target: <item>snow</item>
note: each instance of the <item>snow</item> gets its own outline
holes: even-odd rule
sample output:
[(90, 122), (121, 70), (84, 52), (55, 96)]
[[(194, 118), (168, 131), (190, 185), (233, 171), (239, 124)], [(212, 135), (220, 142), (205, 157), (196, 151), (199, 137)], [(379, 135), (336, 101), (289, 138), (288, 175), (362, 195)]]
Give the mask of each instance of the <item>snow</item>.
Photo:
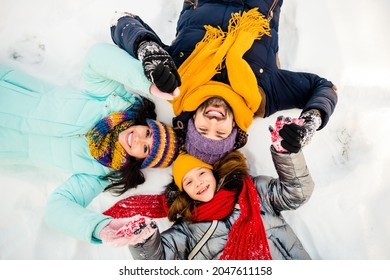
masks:
[[(280, 60), (283, 68), (295, 71), (305, 71), (315, 73), (334, 82), (338, 86), (339, 102), (327, 126), (316, 133), (312, 141), (304, 150), (308, 166), (316, 183), (315, 189), (310, 201), (298, 210), (285, 213), (286, 220), (290, 223), (314, 260), (390, 260), (390, 223), (386, 213), (390, 213), (390, 191), (388, 177), (390, 170), (390, 150), (388, 146), (390, 107), (390, 38), (386, 29), (390, 24), (387, 13), (390, 9), (390, 2), (386, 0), (367, 1), (359, 0), (291, 0), (284, 3), (280, 24)], [(111, 42), (109, 30), (111, 19), (115, 11), (127, 11), (140, 15), (161, 37), (167, 45), (174, 37), (176, 21), (182, 6), (182, 0), (105, 1), (101, 0), (66, 1), (54, 0), (2, 0), (0, 12), (0, 63), (8, 65), (55, 83), (83, 87), (81, 67), (86, 50), (96, 42)], [(60, 234), (48, 228), (42, 221), (46, 198), (69, 174), (55, 173), (27, 166), (2, 166), (0, 172), (0, 260), (69, 260), (120, 260), (132, 259), (126, 248), (113, 248), (85, 243)], [(247, 155), (253, 174), (263, 174), (276, 175), (269, 152), (270, 138), (268, 126), (274, 123), (278, 115), (298, 116), (299, 110), (290, 110), (273, 115), (266, 119), (256, 119), (249, 130), (250, 139), (242, 151)], [(163, 185), (170, 180), (170, 168), (162, 170), (151, 170), (147, 172), (147, 182), (132, 193), (155, 193), (161, 191)], [(89, 207), (98, 211), (103, 211), (113, 204), (116, 199), (107, 194), (101, 194)], [(170, 122), (173, 115), (167, 101), (154, 99), (157, 103), (159, 120)], [(159, 226), (169, 226), (163, 219)]]

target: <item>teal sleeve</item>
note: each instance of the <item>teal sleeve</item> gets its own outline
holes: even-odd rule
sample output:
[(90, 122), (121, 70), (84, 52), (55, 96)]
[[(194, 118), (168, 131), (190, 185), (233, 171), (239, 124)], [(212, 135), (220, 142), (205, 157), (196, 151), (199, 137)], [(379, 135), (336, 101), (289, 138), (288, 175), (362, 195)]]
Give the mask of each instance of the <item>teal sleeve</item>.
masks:
[(82, 174), (75, 174), (60, 186), (49, 196), (45, 211), (45, 221), (48, 226), (62, 233), (70, 236), (74, 238), (92, 243), (101, 243), (101, 240), (97, 238), (94, 234), (98, 235), (100, 231), (112, 218), (101, 213), (86, 208), (95, 197), (101, 193), (107, 185), (107, 181), (101, 179), (97, 176)]
[(149, 91), (151, 84), (147, 79), (144, 74), (142, 65), (140, 61), (134, 58), (117, 46), (109, 43), (96, 43), (88, 52), (85, 60), (84, 69), (84, 77), (86, 82), (87, 90), (97, 96), (105, 98), (109, 95), (114, 92), (121, 96), (123, 99), (127, 100), (134, 94), (145, 96), (149, 95), (150, 91)]

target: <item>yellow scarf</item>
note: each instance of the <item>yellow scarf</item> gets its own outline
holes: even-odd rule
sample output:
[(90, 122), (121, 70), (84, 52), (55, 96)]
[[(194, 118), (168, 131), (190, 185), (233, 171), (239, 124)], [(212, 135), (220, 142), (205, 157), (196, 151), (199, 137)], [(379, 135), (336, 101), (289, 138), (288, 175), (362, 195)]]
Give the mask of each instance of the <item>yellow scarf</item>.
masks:
[[(264, 35), (270, 36), (270, 31), (269, 24), (265, 17), (258, 10), (258, 8), (254, 8), (241, 14), (235, 13), (229, 21), (228, 32), (223, 32), (220, 27), (205, 26), (206, 32), (202, 40), (197, 45), (195, 49), (178, 70), (181, 77), (182, 84), (180, 88), (180, 95), (172, 101), (171, 101), (175, 115), (179, 115), (183, 111), (195, 111), (201, 103), (209, 98), (218, 96), (226, 100), (233, 109), (235, 121), (242, 130), (246, 131), (253, 119), (253, 115), (259, 107), (261, 102), (261, 96), (259, 92), (256, 78), (248, 63), (243, 59), (243, 55), (249, 50), (255, 40), (260, 38)], [(211, 81), (212, 77), (220, 71), (224, 60), (227, 68), (230, 85), (214, 81)]]

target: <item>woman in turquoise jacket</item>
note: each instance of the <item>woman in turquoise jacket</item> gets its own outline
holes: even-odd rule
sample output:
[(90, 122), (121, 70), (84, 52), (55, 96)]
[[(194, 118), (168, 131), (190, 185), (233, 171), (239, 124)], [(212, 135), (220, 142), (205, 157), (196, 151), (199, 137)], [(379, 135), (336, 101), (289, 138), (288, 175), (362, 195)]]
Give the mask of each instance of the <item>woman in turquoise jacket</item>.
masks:
[(45, 220), (48, 225), (75, 238), (95, 243), (101, 243), (99, 232), (111, 222), (111, 217), (86, 209), (87, 205), (99, 194), (107, 189), (118, 195), (145, 182), (142, 168), (166, 167), (171, 164), (177, 153), (177, 138), (172, 127), (156, 120), (155, 104), (142, 95), (149, 92), (151, 84), (145, 77), (140, 62), (130, 57), (126, 52), (111, 44), (98, 43), (89, 50), (84, 65), (85, 90), (53, 85), (6, 66), (0, 65), (0, 164), (25, 164), (48, 168), (53, 168), (73, 175), (50, 195), (46, 207)]

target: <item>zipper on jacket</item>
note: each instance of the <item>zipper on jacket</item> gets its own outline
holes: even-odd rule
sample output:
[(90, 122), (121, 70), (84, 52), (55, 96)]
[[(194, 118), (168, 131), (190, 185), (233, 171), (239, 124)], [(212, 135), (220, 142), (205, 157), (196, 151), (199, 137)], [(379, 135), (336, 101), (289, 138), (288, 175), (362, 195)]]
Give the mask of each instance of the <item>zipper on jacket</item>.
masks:
[(198, 0), (190, 1), (192, 0), (184, 0), (184, 3), (189, 5), (193, 7), (195, 9), (197, 8), (198, 4)]
[(278, 2), (278, 0), (274, 0), (274, 1), (271, 6), (267, 16), (268, 23), (269, 22), (272, 20), (273, 16), (273, 11), (275, 8)]

